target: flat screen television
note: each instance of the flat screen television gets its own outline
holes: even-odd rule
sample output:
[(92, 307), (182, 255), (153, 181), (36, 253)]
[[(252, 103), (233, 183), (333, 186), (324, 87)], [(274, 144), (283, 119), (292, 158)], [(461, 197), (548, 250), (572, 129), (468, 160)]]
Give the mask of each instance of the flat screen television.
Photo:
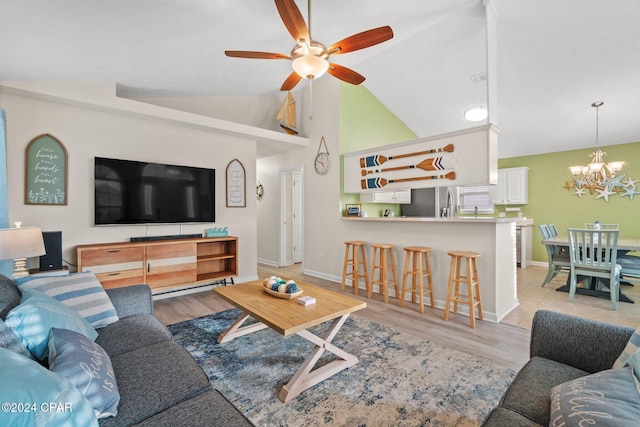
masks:
[(95, 225), (109, 225), (170, 223), (215, 222), (215, 169), (192, 167), (95, 157), (94, 172), (95, 208)]

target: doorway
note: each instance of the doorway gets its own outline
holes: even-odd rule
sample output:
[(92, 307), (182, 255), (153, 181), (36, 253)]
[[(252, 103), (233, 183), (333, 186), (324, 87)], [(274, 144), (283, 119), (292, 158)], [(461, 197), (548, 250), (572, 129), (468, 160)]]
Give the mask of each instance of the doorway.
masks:
[(280, 206), (281, 217), (280, 224), (280, 253), (279, 266), (281, 267), (302, 262), (304, 253), (303, 232), (303, 209), (304, 205), (303, 200), (303, 188), (304, 178), (302, 165), (288, 169), (284, 169), (280, 170), (281, 201)]

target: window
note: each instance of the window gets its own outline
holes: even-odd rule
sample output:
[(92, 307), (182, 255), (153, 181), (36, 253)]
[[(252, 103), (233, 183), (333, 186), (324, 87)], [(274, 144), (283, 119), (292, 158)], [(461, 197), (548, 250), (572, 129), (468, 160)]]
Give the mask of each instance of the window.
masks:
[(460, 187), (460, 212), (465, 214), (474, 213), (477, 207), (477, 213), (486, 214), (494, 214), (494, 207), (491, 201), (491, 186), (487, 185), (482, 186), (478, 186)]

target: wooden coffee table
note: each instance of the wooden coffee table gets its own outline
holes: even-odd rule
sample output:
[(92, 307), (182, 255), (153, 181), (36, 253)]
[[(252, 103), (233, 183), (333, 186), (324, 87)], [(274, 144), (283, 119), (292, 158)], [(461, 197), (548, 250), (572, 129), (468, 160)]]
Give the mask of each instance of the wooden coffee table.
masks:
[[(264, 292), (261, 281), (247, 283), (215, 288), (215, 292), (242, 311), (239, 317), (218, 338), (218, 343), (224, 343), (244, 335), (269, 327), (284, 336), (296, 334), (315, 344), (314, 348), (288, 383), (284, 385), (278, 394), (279, 399), (286, 403), (307, 389), (343, 370), (358, 363), (357, 357), (346, 352), (330, 343), (352, 312), (366, 308), (366, 302), (312, 285), (299, 283), (299, 287), (305, 292), (300, 296), (311, 296), (316, 298), (316, 304), (305, 306), (297, 303), (297, 298), (289, 299), (281, 299)], [(335, 355), (339, 358), (312, 371), (315, 365), (325, 350)], [(310, 333), (307, 328), (332, 320), (330, 328), (321, 336)], [(258, 323), (242, 326), (249, 317), (256, 319)]]

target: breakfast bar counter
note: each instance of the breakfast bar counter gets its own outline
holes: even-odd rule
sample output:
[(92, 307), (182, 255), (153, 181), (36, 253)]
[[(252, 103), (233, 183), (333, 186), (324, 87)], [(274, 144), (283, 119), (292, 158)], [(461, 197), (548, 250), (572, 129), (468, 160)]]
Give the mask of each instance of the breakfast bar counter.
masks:
[[(372, 243), (389, 243), (395, 245), (397, 277), (400, 285), (402, 280), (402, 267), (404, 263), (403, 246), (429, 246), (432, 250), (430, 256), (436, 307), (444, 309), (445, 304), (450, 263), (449, 251), (473, 251), (482, 254), (478, 260), (478, 274), (484, 319), (488, 321), (498, 322), (518, 305), (516, 269), (516, 224), (527, 223), (521, 218), (465, 217), (439, 218), (411, 217), (368, 217), (344, 216), (341, 234), (345, 240), (364, 240), (368, 249)], [(368, 268), (371, 269), (371, 250), (367, 249)], [(460, 312), (467, 314), (466, 306), (461, 306)], [(405, 298), (410, 299), (410, 292)]]

